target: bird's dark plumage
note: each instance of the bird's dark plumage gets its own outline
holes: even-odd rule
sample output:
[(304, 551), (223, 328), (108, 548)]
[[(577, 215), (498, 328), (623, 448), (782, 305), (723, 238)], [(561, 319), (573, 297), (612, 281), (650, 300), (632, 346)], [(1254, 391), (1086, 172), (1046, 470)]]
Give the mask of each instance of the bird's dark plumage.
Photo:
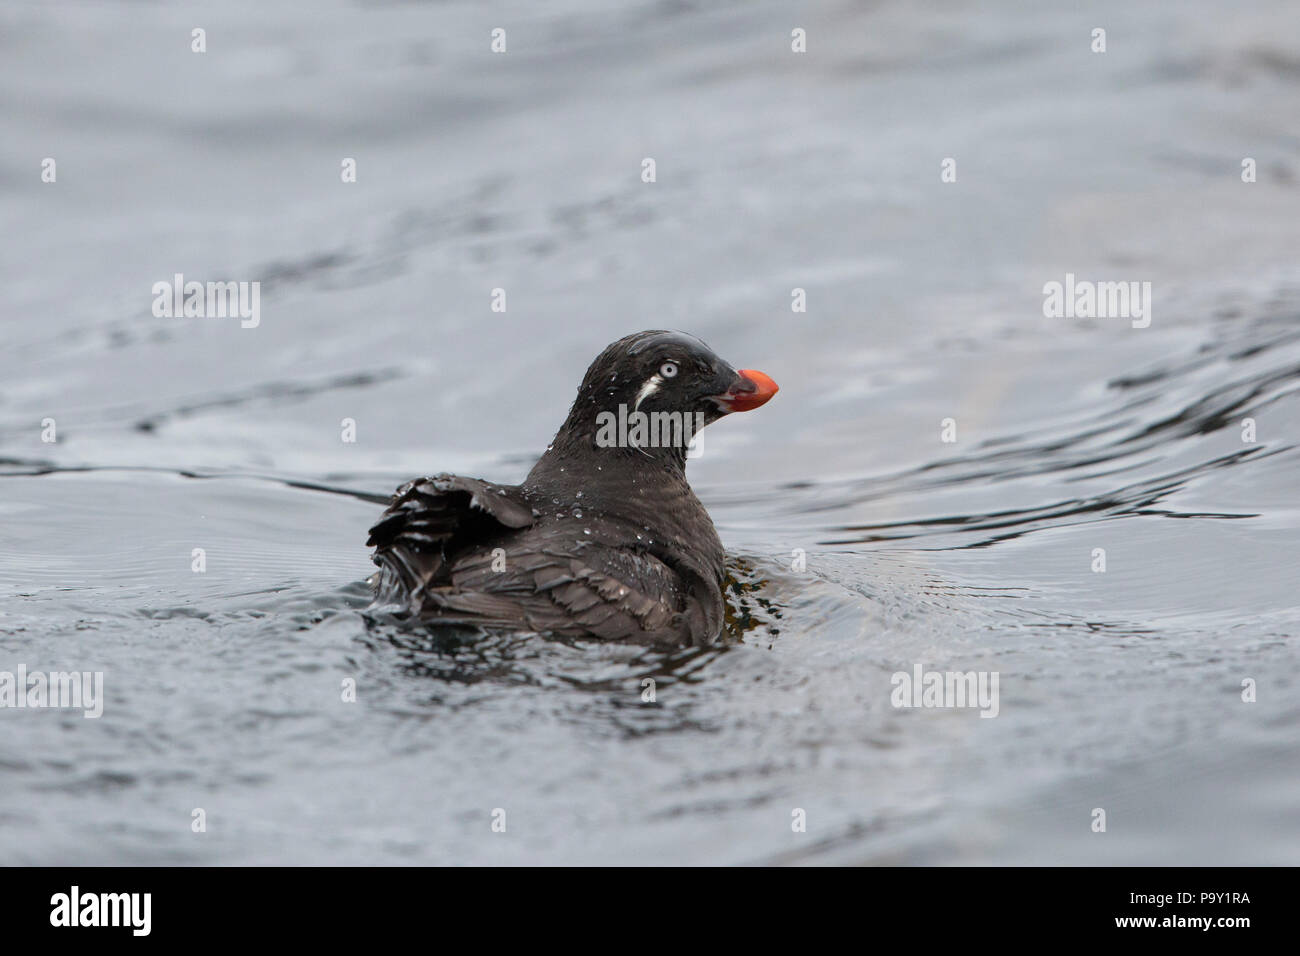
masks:
[(762, 373), (732, 369), (699, 340), (683, 333), (651, 331), (628, 336), (610, 345), (590, 366), (567, 418), (548, 449), (519, 487), (444, 474), (412, 481), (400, 487), (369, 539), (377, 566), (376, 603), (427, 621), (644, 643), (707, 644), (718, 638), (723, 618), (723, 550), (711, 520), (686, 481), (687, 442), (697, 430), (729, 412), (758, 407), (776, 392), (776, 384)]

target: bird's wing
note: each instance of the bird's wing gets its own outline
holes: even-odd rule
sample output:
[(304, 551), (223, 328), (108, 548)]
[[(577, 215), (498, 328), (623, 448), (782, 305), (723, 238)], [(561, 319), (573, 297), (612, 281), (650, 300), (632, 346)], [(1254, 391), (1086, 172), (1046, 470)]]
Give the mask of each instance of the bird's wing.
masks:
[(372, 560), (381, 568), (377, 599), (382, 603), (402, 601), (423, 589), (447, 582), (447, 557), (466, 544), (487, 539), (504, 530), (523, 528), (533, 524), (533, 511), (518, 488), (460, 476), (443, 474), (411, 481), (398, 488), (382, 518), (370, 530), (368, 545), (376, 548)]
[(537, 631), (547, 633), (651, 644), (708, 644), (718, 636), (714, 620), (699, 600), (692, 600), (694, 577), (681, 573), (648, 552), (592, 542), (576, 548), (538, 547), (529, 533), (507, 542), (495, 553), (477, 549), (457, 559), (451, 571), (452, 585), (424, 590), (419, 614), (426, 619)]

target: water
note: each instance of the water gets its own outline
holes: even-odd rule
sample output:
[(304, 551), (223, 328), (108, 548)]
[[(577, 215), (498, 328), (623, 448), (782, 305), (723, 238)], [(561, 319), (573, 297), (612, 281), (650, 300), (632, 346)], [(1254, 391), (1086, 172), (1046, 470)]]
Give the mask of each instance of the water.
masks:
[[(907, 4), (591, 3), (374, 3), (167, 5), (8, 3), (0, 14), (0, 199), (4, 337), (0, 368), (0, 669), (104, 671), (104, 717), (59, 711), (0, 710), (0, 861), (7, 863), (1300, 863), (1297, 441), (1300, 437), (1300, 136), (1300, 16), (1285, 2), (1155, 9), (1105, 2), (1085, 10), (954, 2), (926, 12)], [(690, 475), (732, 556), (731, 645), (665, 656), (640, 649), (408, 632), (365, 621), (366, 530), (401, 480), (441, 470), (517, 482), (555, 431), (589, 359), (620, 334), (659, 326), (694, 331), (736, 366), (767, 370), (783, 389), (768, 407), (712, 426)], [(1065, 276), (1153, 282), (1153, 321), (1044, 319), (1041, 288)], [(151, 286), (179, 272), (197, 280), (262, 280), (262, 321), (153, 318)], [(925, 668), (1000, 673), (1000, 714), (891, 707), (891, 674)], [(506, 56), (486, 50), (494, 26), (508, 28)], [(808, 54), (788, 52), (793, 27), (808, 29)], [(358, 183), (339, 182), (342, 157), (358, 159)], [(193, 26), (207, 29), (208, 53), (188, 51)], [(938, 182), (942, 158), (957, 159), (957, 183)], [(1108, 28), (1108, 53), (1088, 49), (1096, 25)], [(39, 182), (43, 157), (57, 159), (57, 184)], [(808, 313), (790, 312), (792, 288), (807, 289)], [(643, 157), (657, 159), (657, 183), (639, 181)], [(493, 288), (507, 289), (507, 313), (489, 310)], [(1258, 182), (1240, 181), (1245, 156), (1257, 160)], [(1090, 832), (1095, 807), (1107, 810), (1107, 833)], [(641, 703), (644, 677), (656, 679), (657, 703)], [(42, 419), (56, 420), (58, 442), (41, 442)]]

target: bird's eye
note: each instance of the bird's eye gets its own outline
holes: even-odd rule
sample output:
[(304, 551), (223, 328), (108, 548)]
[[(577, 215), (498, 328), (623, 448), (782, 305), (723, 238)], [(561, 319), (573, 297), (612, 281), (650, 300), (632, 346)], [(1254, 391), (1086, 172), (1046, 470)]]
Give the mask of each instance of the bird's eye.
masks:
[(678, 372), (678, 367), (676, 363), (671, 361), (667, 361), (662, 364), (659, 370), (660, 376), (664, 378), (671, 378), (676, 376)]

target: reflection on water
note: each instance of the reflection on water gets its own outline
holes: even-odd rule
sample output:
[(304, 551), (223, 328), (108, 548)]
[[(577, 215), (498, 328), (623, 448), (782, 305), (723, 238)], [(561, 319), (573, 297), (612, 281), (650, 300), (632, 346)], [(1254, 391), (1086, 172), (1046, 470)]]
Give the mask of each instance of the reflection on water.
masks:
[(770, 581), (765, 571), (742, 559), (734, 559), (729, 563), (727, 579), (724, 584), (724, 596), (726, 601), (724, 623), (724, 639), (733, 642), (749, 642), (759, 644), (774, 639), (779, 635), (783, 609), (770, 594)]
[[(1131, 38), (1104, 59), (1073, 56), (1070, 11), (1026, 2), (995, 12), (961, 1), (934, 15), (903, 5), (811, 5), (807, 57), (785, 55), (788, 13), (779, 3), (607, 9), (571, 0), (572, 18), (531, 3), (508, 8), (521, 33), (566, 50), (488, 59), (454, 39), (479, 30), (474, 4), (326, 6), (320, 16), (228, 3), (214, 22), (240, 57), (210, 52), (203, 78), (163, 54), (185, 14), (162, 7), (128, 21), (109, 3), (92, 42), (54, 6), (0, 15), (14, 41), (0, 71), (12, 89), (40, 80), (53, 103), (82, 103), (94, 67), (95, 119), (36, 103), (5, 112), (0, 205), (15, 218), (0, 264), (14, 310), (0, 364), (0, 666), (104, 671), (105, 717), (0, 710), (0, 838), (12, 863), (669, 863), (1295, 863), (1300, 857), (1295, 569), (1300, 561), (1296, 474), (1300, 415), (1300, 190), (1286, 124), (1296, 115), (1295, 10), (1266, 2), (1225, 29), (1207, 1), (1178, 14), (1104, 3), (1097, 15)], [(770, 368), (784, 389), (763, 411), (713, 425), (690, 473), (729, 550), (725, 642), (680, 652), (408, 626), (368, 610), (366, 532), (400, 481), (443, 470), (517, 482), (556, 429), (588, 360), (612, 339), (644, 327), (683, 327), (740, 365)], [(264, 282), (260, 327), (150, 317), (150, 284), (178, 273)], [(1041, 284), (1064, 273), (1153, 282), (1154, 323), (1042, 320)], [(891, 707), (890, 676), (916, 666), (1001, 674), (999, 718)], [(67, 155), (57, 187), (24, 185), (51, 136)], [(356, 188), (335, 182), (340, 149), (361, 153)], [(1260, 158), (1260, 181), (1246, 187), (1236, 175), (1243, 149)], [(1114, 832), (1090, 841), (1088, 814), (1109, 808)], [(959, 182), (941, 186), (931, 167), (956, 153)], [(217, 823), (202, 840), (188, 831), (195, 805)], [(494, 806), (510, 811), (509, 840), (484, 823)], [(159, 65), (187, 78), (182, 92), (157, 87)], [(642, 156), (659, 159), (659, 182), (639, 182)], [(488, 311), (495, 287), (509, 289), (509, 312)], [(807, 811), (809, 832), (791, 833), (791, 808)], [(793, 288), (806, 289), (808, 312), (789, 312)], [(1242, 679), (1257, 681), (1258, 702), (1241, 702)]]

